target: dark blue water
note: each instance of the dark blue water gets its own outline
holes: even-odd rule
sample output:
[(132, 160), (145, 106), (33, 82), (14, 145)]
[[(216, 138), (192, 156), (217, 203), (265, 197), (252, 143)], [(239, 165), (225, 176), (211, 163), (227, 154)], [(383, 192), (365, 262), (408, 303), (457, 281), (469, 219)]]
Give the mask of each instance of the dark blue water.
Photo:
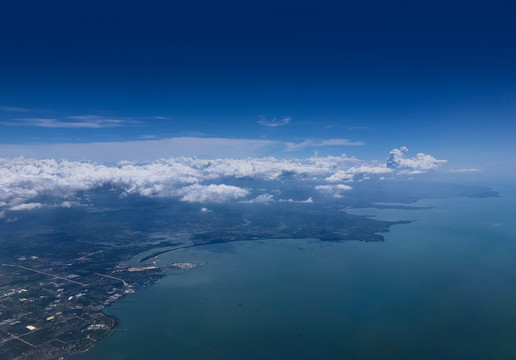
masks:
[(87, 353), (80, 355), (77, 359), (394, 359), (516, 359), (516, 196), (505, 191), (500, 198), (474, 199), (436, 199), (421, 201), (418, 205), (434, 207), (427, 211), (361, 209), (351, 212), (392, 220), (417, 220), (410, 224), (395, 225), (382, 243), (341, 242), (321, 242), (317, 240), (279, 240), (242, 242), (194, 248), (162, 255), (160, 262), (186, 261), (208, 263), (191, 271), (166, 277), (156, 284), (113, 305), (109, 312), (118, 317), (125, 332), (117, 332)]

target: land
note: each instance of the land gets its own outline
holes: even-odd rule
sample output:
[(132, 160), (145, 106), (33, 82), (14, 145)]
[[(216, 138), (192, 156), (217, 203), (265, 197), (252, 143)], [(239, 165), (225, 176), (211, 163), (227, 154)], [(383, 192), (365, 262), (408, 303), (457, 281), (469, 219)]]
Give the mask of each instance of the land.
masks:
[(159, 267), (153, 266), (137, 268), (120, 265), (105, 269), (100, 274), (100, 267), (95, 264), (95, 259), (102, 256), (102, 251), (66, 261), (33, 256), (20, 258), (13, 264), (1, 264), (0, 271), (0, 348), (0, 359), (50, 359), (60, 356), (86, 351), (109, 335), (117, 326), (117, 319), (104, 313), (105, 308), (122, 297), (150, 285), (162, 277), (167, 269), (190, 270), (197, 264), (179, 263)]
[[(153, 236), (148, 236), (124, 225), (117, 231), (98, 232), (105, 222), (86, 221), (73, 219), (51, 228), (44, 226), (33, 226), (30, 230), (21, 229), (4, 232), (0, 262), (0, 359), (49, 359), (86, 351), (104, 339), (117, 328), (117, 320), (105, 313), (105, 308), (127, 295), (153, 284), (170, 271), (187, 271), (198, 265), (186, 262), (156, 265), (154, 260), (161, 254), (183, 248), (213, 243), (254, 239), (298, 237), (298, 238), (317, 237), (327, 240), (347, 240), (379, 241), (383, 239), (375, 231), (387, 231), (390, 224), (353, 216), (335, 210), (335, 219), (327, 218), (326, 222), (336, 221), (339, 226), (332, 229), (319, 227), (316, 222), (322, 222), (323, 218), (314, 214), (309, 221), (304, 217), (289, 217), (280, 210), (275, 222), (267, 216), (246, 214), (252, 219), (235, 224), (235, 215), (225, 214), (214, 217), (211, 221), (195, 226), (189, 222), (180, 226), (196, 230), (187, 236), (174, 237), (182, 228), (167, 228), (167, 234), (152, 232)], [(94, 218), (98, 213), (84, 214)], [(230, 219), (223, 223), (219, 217)], [(366, 226), (370, 226), (370, 231), (365, 231)]]
[[(353, 195), (346, 199), (316, 201), (310, 204), (298, 202), (262, 204), (212, 204), (209, 212), (202, 212), (199, 205), (164, 199), (135, 198), (121, 199), (108, 192), (82, 194), (93, 205), (74, 208), (47, 208), (20, 213), (15, 217), (4, 219), (0, 225), (0, 358), (17, 360), (34, 359), (46, 360), (86, 351), (118, 329), (117, 319), (105, 313), (105, 308), (127, 295), (151, 285), (167, 274), (191, 270), (198, 265), (184, 261), (168, 264), (158, 261), (161, 254), (184, 248), (224, 242), (276, 238), (317, 238), (323, 241), (383, 241), (383, 234), (392, 226), (407, 221), (383, 221), (348, 214), (345, 209), (359, 207), (389, 207), (415, 210), (420, 208), (406, 205), (383, 205), (378, 203), (406, 203), (416, 198), (415, 191), (400, 199), (390, 189), (371, 197)], [(484, 188), (465, 194), (483, 196), (496, 196)], [(288, 188), (282, 192), (293, 197), (296, 193), (288, 194)]]

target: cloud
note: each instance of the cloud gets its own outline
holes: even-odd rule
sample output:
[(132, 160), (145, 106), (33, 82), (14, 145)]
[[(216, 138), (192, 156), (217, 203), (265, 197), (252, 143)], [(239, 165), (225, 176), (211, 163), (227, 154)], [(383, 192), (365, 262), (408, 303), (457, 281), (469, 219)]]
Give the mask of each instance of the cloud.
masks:
[(328, 140), (317, 141), (311, 140), (306, 140), (302, 142), (298, 143), (289, 142), (285, 143), (286, 147), (286, 151), (295, 151), (303, 149), (309, 147), (313, 147), (336, 146), (361, 146), (365, 144), (360, 141), (353, 142), (347, 139), (330, 139)]
[(37, 159), (56, 158), (54, 159), (82, 160), (86, 159), (91, 161), (106, 162), (115, 162), (123, 160), (140, 161), (152, 161), (159, 158), (165, 158), (181, 156), (193, 156), (209, 158), (218, 157), (233, 157), (237, 156), (244, 157), (261, 155), (272, 150), (277, 151), (282, 148), (282, 143), (277, 141), (258, 139), (236, 139), (228, 138), (184, 136), (154, 140), (146, 140), (115, 142), (68, 143), (26, 145), (16, 145), (6, 144), (0, 145), (0, 157), (14, 157), (23, 156)]
[(445, 172), (454, 173), (465, 173), (476, 172), (480, 172), (483, 170), (472, 168), (465, 168), (461, 169), (454, 169), (448, 170)]
[(371, 127), (369, 126), (352, 126), (347, 129), (352, 130), (362, 130), (371, 129)]
[(58, 205), (59, 207), (68, 208), (80, 206), (83, 206), (80, 202), (76, 201), (63, 201)]
[(52, 118), (21, 118), (6, 122), (2, 122), (3, 125), (14, 126), (28, 126), (35, 127), (58, 128), (105, 128), (125, 126), (125, 125), (139, 123), (133, 120), (108, 118), (92, 115), (85, 115), (83, 116), (70, 116), (66, 117), (66, 120), (60, 120)]
[(181, 201), (192, 202), (199, 202), (203, 203), (210, 202), (217, 202), (215, 203), (225, 202), (246, 196), (249, 192), (248, 190), (238, 187), (224, 184), (216, 185), (215, 184), (205, 185), (194, 184), (181, 189), (178, 193), (183, 196), (181, 197)]
[(418, 153), (415, 157), (411, 158), (407, 158), (406, 155), (408, 151), (407, 147), (402, 147), (399, 149), (394, 149), (389, 153), (390, 155), (388, 159), (386, 164), (388, 168), (409, 173), (419, 173), (424, 172), (435, 169), (441, 164), (446, 162), (446, 160), (438, 160), (431, 156), (422, 153)]
[[(43, 206), (68, 207), (83, 205), (77, 195), (82, 192), (108, 187), (117, 193), (122, 198), (129, 196), (162, 197), (176, 198), (183, 201), (206, 203), (238, 200), (251, 203), (267, 202), (274, 201), (273, 196), (265, 192), (274, 193), (276, 184), (292, 181), (312, 183), (316, 191), (337, 197), (352, 189), (347, 183), (365, 180), (371, 177), (388, 174), (392, 177), (409, 171), (434, 169), (442, 161), (421, 153), (416, 159), (396, 158), (397, 168), (389, 167), (385, 164), (369, 163), (347, 155), (290, 159), (280, 159), (272, 157), (251, 157), (244, 159), (225, 158), (209, 159), (201, 159), (194, 157), (175, 157), (147, 162), (120, 161), (116, 164), (109, 165), (86, 161), (76, 161), (45, 159), (40, 160), (27, 158), (0, 158), (0, 212), (28, 210)], [(249, 188), (252, 179), (260, 187), (256, 189)], [(391, 159), (399, 150), (395, 149), (391, 153)], [(246, 186), (237, 186), (244, 179)], [(245, 140), (240, 146), (249, 144)], [(253, 194), (253, 198), (245, 199)]]
[(0, 111), (7, 112), (28, 112), (33, 111), (30, 109), (17, 107), (7, 106), (0, 106)]
[(369, 165), (361, 165), (352, 167), (342, 170), (338, 170), (330, 176), (325, 179), (326, 181), (333, 182), (342, 182), (353, 181), (354, 179), (361, 178), (367, 175), (388, 174), (394, 171), (385, 165), (377, 165), (373, 166)]
[(312, 203), (314, 202), (311, 196), (305, 200), (293, 200), (292, 198), (286, 199), (280, 199), (279, 202), (297, 203)]
[(10, 207), (9, 210), (14, 211), (18, 211), (31, 210), (43, 207), (44, 205), (41, 203), (27, 203), (25, 204), (21, 204), (13, 206)]
[[(256, 157), (272, 153), (289, 152), (303, 149), (308, 147), (343, 146), (356, 146), (363, 145), (363, 142), (357, 141), (353, 142), (346, 139), (308, 140), (298, 143), (277, 141), (279, 140), (229, 138), (194, 136), (186, 136), (157, 139), (151, 137), (133, 141), (123, 141), (80, 143), (24, 144), (0, 144), (0, 157), (16, 157), (21, 156), (38, 159), (50, 158), (72, 160), (86, 160), (102, 162), (117, 162), (122, 160), (137, 161), (151, 161), (155, 159), (182, 156), (193, 156), (205, 158), (228, 157), (233, 158)], [(95, 127), (100, 125), (90, 124), (89, 127)], [(54, 124), (47, 123), (46, 126), (54, 126)]]
[(344, 191), (347, 191), (352, 190), (352, 187), (347, 185), (341, 184), (338, 184), (334, 185), (319, 185), (315, 186), (315, 189), (327, 195), (332, 196), (335, 198), (341, 198)]
[(276, 118), (275, 118), (271, 121), (266, 120), (265, 117), (261, 117), (261, 119), (257, 121), (257, 123), (263, 126), (272, 127), (276, 127), (283, 126), (289, 124), (292, 118), (290, 117), (284, 117), (280, 120), (276, 120)]
[(244, 201), (241, 202), (250, 203), (264, 203), (273, 202), (274, 200), (273, 195), (269, 194), (262, 194), (250, 200)]

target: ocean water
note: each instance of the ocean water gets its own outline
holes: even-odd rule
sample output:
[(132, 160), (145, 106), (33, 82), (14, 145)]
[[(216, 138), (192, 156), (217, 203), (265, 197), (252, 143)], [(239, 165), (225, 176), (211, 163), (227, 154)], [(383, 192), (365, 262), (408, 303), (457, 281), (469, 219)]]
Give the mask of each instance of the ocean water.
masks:
[(109, 313), (120, 318), (120, 330), (88, 352), (71, 358), (88, 360), (145, 359), (473, 359), (516, 359), (516, 206), (515, 192), (503, 191), (501, 198), (466, 198), (422, 200), (415, 205), (433, 207), (428, 210), (355, 209), (350, 213), (390, 220), (414, 220), (411, 224), (395, 225), (385, 236), (385, 242), (371, 243), (352, 242), (322, 242), (314, 239), (250, 241), (191, 248), (159, 256), (161, 262), (192, 262), (205, 264), (190, 271), (171, 274), (145, 290), (126, 297), (109, 308)]

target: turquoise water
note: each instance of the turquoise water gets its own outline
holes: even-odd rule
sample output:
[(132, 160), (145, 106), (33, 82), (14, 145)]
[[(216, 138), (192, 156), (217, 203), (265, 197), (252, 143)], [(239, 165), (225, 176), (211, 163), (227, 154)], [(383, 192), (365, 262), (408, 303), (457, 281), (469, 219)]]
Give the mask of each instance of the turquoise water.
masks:
[(381, 243), (341, 242), (321, 242), (314, 239), (254, 241), (198, 247), (161, 255), (160, 262), (186, 261), (206, 264), (190, 271), (168, 276), (152, 286), (114, 304), (108, 311), (120, 319), (120, 327), (128, 331), (117, 332), (90, 351), (73, 359), (396, 359), (515, 359), (516, 353), (516, 196), (504, 192), (501, 198), (473, 199), (435, 199), (420, 201), (417, 205), (434, 207), (429, 210), (399, 210), (357, 209), (351, 213), (391, 220), (416, 220), (409, 224), (394, 226)]

